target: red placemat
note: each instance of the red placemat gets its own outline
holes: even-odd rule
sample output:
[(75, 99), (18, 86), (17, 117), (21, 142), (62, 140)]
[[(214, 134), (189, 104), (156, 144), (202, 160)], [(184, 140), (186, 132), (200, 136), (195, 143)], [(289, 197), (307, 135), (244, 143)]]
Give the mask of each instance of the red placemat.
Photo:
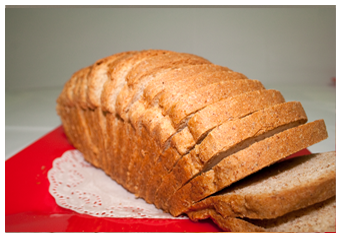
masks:
[[(48, 191), (49, 183), (47, 176), (47, 172), (51, 169), (53, 160), (59, 157), (66, 151), (74, 148), (68, 141), (61, 125), (54, 130), (32, 144), (9, 159), (5, 163), (5, 232), (114, 232), (221, 232), (222, 230), (210, 220), (211, 219), (198, 222), (194, 222), (184, 219), (144, 219), (122, 218), (99, 218), (83, 214), (79, 214), (73, 211), (59, 207)], [(309, 150), (305, 149), (292, 156), (310, 154)]]

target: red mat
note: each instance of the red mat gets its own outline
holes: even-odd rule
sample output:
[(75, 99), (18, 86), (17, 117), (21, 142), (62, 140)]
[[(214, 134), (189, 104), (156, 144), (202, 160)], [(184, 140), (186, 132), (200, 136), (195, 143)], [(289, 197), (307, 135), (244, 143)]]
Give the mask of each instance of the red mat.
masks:
[[(49, 183), (47, 176), (47, 172), (51, 169), (53, 160), (59, 157), (66, 151), (75, 148), (68, 142), (61, 125), (49, 133), (12, 157), (5, 162), (5, 232), (221, 232), (222, 230), (210, 220), (211, 219), (198, 222), (194, 222), (184, 219), (143, 219), (121, 218), (100, 218), (77, 213), (70, 210), (59, 207), (48, 191)], [(311, 153), (306, 148), (290, 157)]]

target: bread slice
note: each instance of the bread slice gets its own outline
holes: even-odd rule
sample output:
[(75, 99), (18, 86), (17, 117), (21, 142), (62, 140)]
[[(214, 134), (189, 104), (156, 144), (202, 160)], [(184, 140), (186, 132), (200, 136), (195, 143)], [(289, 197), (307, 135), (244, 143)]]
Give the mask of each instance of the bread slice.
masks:
[(278, 217), (295, 210), (297, 210), (322, 201), (334, 196), (336, 192), (336, 160), (335, 151), (330, 152), (320, 153), (302, 156), (287, 160), (281, 163), (277, 163), (254, 174), (230, 186), (213, 196), (211, 196), (193, 205), (189, 210), (201, 210), (209, 208), (213, 208), (224, 217), (245, 217), (255, 219), (269, 219)]
[(213, 209), (206, 209), (197, 211), (193, 211), (188, 214), (191, 220), (196, 221), (204, 219), (211, 218), (219, 227), (225, 231), (240, 232), (282, 232), (286, 233), (329, 232), (336, 232), (336, 201), (335, 196), (324, 201), (296, 211), (294, 211), (285, 215), (274, 219), (256, 220), (249, 219), (245, 220), (233, 217), (223, 217)]
[(61, 93), (57, 99), (57, 103), (71, 107), (71, 106), (75, 106), (76, 102), (73, 98), (74, 94), (74, 87), (75, 89), (77, 79), (83, 77), (85, 71), (89, 70), (90, 67), (92, 67), (93, 66), (88, 66), (88, 67), (83, 68), (74, 73), (71, 77), (65, 84)]
[(158, 205), (158, 201), (162, 201), (161, 206), (163, 209), (167, 209), (167, 199), (175, 192), (191, 179), (200, 173), (208, 170), (220, 162), (224, 158), (245, 148), (256, 142), (286, 129), (305, 123), (307, 118), (302, 106), (299, 102), (288, 102), (279, 104), (263, 109), (241, 119), (233, 121), (228, 121), (211, 131), (206, 138), (189, 153), (180, 159), (170, 174), (164, 180), (158, 189), (155, 204)]
[(168, 114), (172, 120), (175, 128), (180, 128), (185, 120), (185, 118), (205, 107), (224, 98), (233, 96), (250, 91), (252, 91), (264, 89), (263, 85), (257, 80), (240, 79), (238, 80), (231, 80), (214, 83), (198, 89), (183, 97), (176, 101), (176, 104), (169, 103), (169, 105), (163, 105), (163, 107), (170, 107), (170, 111)]
[(194, 178), (170, 197), (168, 202), (169, 210), (172, 215), (177, 216), (184, 212), (188, 211), (190, 206), (208, 196), (219, 191), (237, 181), (292, 154), (327, 138), (327, 131), (323, 120), (319, 120), (302, 125), (283, 131), (265, 139), (255, 143), (246, 148), (226, 157), (211, 169)]
[(110, 75), (109, 71), (119, 63), (131, 56), (137, 53), (137, 51), (129, 51), (115, 54), (96, 61), (93, 65), (92, 69), (88, 78), (87, 93), (87, 100), (89, 108), (94, 109), (101, 106), (101, 96), (104, 85), (110, 79)]
[(196, 78), (202, 74), (213, 73), (211, 72), (228, 71), (233, 71), (228, 68), (210, 63), (211, 64), (195, 65), (190, 65), (186, 66), (170, 71), (165, 75), (163, 76), (161, 80), (156, 80), (148, 85), (145, 89), (143, 93), (143, 99), (147, 104), (146, 108), (151, 107), (158, 105), (160, 99), (165, 92), (170, 91), (176, 91), (184, 85), (191, 85)]
[(159, 104), (163, 109), (165, 114), (169, 114), (170, 109), (174, 104), (175, 106), (178, 101), (182, 101), (184, 97), (194, 91), (206, 86), (210, 84), (217, 83), (223, 81), (243, 79), (248, 79), (246, 76), (240, 73), (232, 71), (227, 71), (221, 70), (223, 71), (214, 71), (200, 72), (192, 76), (186, 80), (186, 84), (182, 85), (178, 87), (167, 88), (162, 94), (159, 98)]
[(284, 98), (280, 92), (276, 90), (259, 90), (257, 91), (253, 91), (231, 97), (217, 102), (208, 106), (191, 117), (187, 124), (190, 131), (193, 137), (196, 142), (200, 142), (212, 129), (226, 121), (234, 120), (252, 113), (256, 111), (276, 104), (285, 102)]
[(120, 93), (122, 89), (127, 83), (126, 77), (135, 65), (148, 58), (163, 54), (168, 54), (172, 53), (171, 51), (157, 50), (144, 50), (146, 51), (141, 51), (131, 55), (125, 59), (112, 66), (109, 71), (110, 79), (104, 83), (104, 86), (101, 97), (101, 103), (104, 111), (113, 113), (117, 113), (117, 97), (119, 93)]
[(268, 232), (304, 232), (302, 233), (311, 232), (336, 232), (336, 198), (335, 196), (323, 202), (315, 204), (306, 208), (287, 214), (277, 219), (267, 220), (247, 220), (256, 226), (263, 227)]

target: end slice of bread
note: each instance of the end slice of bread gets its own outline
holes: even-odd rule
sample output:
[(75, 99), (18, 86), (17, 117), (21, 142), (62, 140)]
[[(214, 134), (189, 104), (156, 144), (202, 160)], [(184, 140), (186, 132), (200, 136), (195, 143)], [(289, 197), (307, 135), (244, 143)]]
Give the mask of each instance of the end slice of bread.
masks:
[(194, 221), (210, 218), (222, 229), (226, 231), (239, 232), (276, 232), (293, 233), (322, 232), (336, 232), (336, 198), (333, 197), (327, 200), (293, 212), (287, 214), (281, 217), (275, 219), (261, 220), (245, 220), (233, 217), (223, 217), (213, 209), (207, 209), (196, 211), (192, 211), (189, 215), (190, 219)]
[(207, 198), (193, 205), (189, 210), (200, 210), (209, 208), (213, 208), (224, 217), (245, 217), (255, 219), (269, 219), (278, 217), (295, 210), (300, 209), (325, 200), (336, 195), (336, 158), (335, 151), (330, 152), (320, 153), (302, 156), (287, 160), (273, 165), (247, 177), (214, 195)]

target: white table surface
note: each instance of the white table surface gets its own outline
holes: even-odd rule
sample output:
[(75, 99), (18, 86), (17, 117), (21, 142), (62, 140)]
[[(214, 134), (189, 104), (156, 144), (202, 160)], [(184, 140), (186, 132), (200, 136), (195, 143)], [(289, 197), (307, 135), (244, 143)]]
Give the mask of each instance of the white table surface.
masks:
[[(61, 91), (61, 88), (51, 88), (20, 92), (5, 92), (5, 102), (6, 106), (5, 111), (5, 158), (6, 160), (18, 152), (55, 128), (61, 124), (60, 120), (55, 109), (56, 103), (56, 99)], [(328, 130), (329, 138), (308, 148), (313, 153), (335, 150), (335, 135), (336, 113), (336, 88), (330, 84), (329, 85), (319, 86), (307, 85), (309, 86), (296, 86), (292, 87), (284, 86), (269, 88), (279, 89), (287, 101), (300, 101), (304, 107), (308, 117), (308, 121), (313, 121), (319, 119), (324, 119)]]

